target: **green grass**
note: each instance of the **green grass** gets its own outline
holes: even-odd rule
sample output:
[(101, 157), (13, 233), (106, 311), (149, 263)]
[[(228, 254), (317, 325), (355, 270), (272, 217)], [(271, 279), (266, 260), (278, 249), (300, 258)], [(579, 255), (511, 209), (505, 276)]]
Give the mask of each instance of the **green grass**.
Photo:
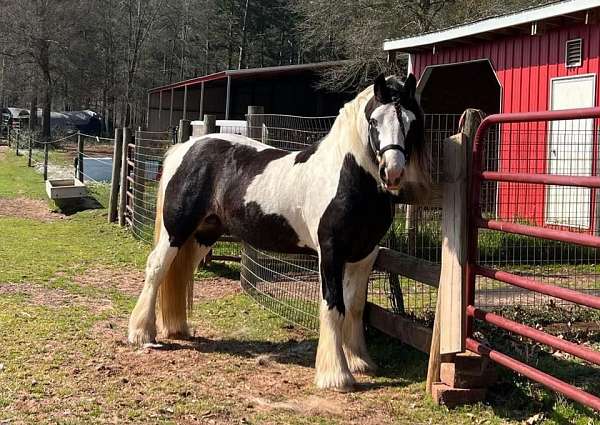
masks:
[(7, 198), (27, 197), (37, 199), (46, 199), (43, 177), (31, 168), (25, 167), (26, 159), (14, 156), (14, 151), (11, 150), (6, 153), (6, 157), (1, 161), (0, 172), (0, 198)]
[(8, 282), (29, 281), (46, 281), (60, 271), (72, 276), (83, 272), (92, 266), (98, 264), (100, 258), (103, 265), (114, 266), (132, 265), (141, 268), (149, 251), (149, 247), (133, 238), (128, 231), (107, 223), (105, 210), (83, 212), (64, 220), (59, 220), (52, 222), (40, 222), (27, 219), (5, 218), (0, 221), (0, 281)]

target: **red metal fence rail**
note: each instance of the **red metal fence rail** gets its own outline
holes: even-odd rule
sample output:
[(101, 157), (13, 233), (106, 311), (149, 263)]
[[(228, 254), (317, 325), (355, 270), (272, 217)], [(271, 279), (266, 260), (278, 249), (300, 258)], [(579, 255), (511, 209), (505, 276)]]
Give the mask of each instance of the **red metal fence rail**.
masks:
[(466, 297), (467, 303), (467, 334), (466, 347), (470, 350), (489, 357), (493, 361), (533, 380), (578, 402), (600, 411), (600, 398), (565, 382), (483, 344), (473, 337), (473, 321), (476, 319), (573, 355), (596, 365), (600, 365), (600, 353), (578, 344), (569, 342), (528, 326), (482, 310), (475, 306), (475, 287), (477, 276), (487, 277), (512, 285), (595, 309), (600, 309), (600, 297), (548, 284), (535, 279), (527, 278), (511, 273), (481, 266), (478, 262), (478, 251), (479, 229), (490, 229), (498, 231), (569, 243), (596, 248), (600, 248), (600, 236), (532, 225), (525, 225), (502, 220), (492, 220), (483, 218), (480, 200), (481, 186), (484, 181), (558, 185), (588, 188), (600, 188), (600, 178), (596, 176), (577, 176), (489, 171), (482, 171), (484, 144), (487, 133), (492, 125), (600, 118), (600, 108), (586, 108), (544, 112), (491, 115), (482, 122), (476, 134), (473, 144), (473, 162), (470, 195), (471, 214), (470, 218)]

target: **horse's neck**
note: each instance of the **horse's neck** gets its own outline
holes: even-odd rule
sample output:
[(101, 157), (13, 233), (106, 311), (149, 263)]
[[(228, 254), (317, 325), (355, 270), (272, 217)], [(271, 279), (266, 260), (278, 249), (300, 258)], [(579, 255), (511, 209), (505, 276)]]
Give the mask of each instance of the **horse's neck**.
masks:
[(335, 160), (341, 165), (348, 154), (351, 154), (359, 165), (376, 178), (378, 170), (376, 165), (373, 161), (369, 149), (367, 138), (367, 125), (364, 116), (360, 111), (364, 110), (364, 105), (357, 99), (344, 106), (334, 123), (330, 132), (322, 141), (323, 149), (319, 149), (323, 155)]

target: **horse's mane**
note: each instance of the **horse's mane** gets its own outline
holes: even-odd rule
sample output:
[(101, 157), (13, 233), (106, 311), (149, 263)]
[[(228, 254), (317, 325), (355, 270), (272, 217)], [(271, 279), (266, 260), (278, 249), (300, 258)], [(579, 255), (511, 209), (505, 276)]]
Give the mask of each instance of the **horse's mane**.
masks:
[(364, 167), (370, 168), (374, 166), (368, 155), (367, 146), (362, 139), (362, 134), (366, 132), (367, 123), (364, 114), (364, 108), (369, 100), (374, 96), (372, 85), (362, 91), (352, 100), (346, 103), (341, 109), (329, 133), (326, 137), (324, 141), (330, 143), (335, 143), (339, 151), (344, 152), (352, 152), (359, 163)]

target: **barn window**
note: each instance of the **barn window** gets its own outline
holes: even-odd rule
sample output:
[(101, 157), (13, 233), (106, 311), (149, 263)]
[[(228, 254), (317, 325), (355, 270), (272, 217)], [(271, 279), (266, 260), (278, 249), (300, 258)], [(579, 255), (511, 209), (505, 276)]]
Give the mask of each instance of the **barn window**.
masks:
[(567, 41), (566, 46), (566, 55), (565, 53), (566, 61), (566, 67), (577, 67), (582, 65), (582, 39), (575, 39)]

